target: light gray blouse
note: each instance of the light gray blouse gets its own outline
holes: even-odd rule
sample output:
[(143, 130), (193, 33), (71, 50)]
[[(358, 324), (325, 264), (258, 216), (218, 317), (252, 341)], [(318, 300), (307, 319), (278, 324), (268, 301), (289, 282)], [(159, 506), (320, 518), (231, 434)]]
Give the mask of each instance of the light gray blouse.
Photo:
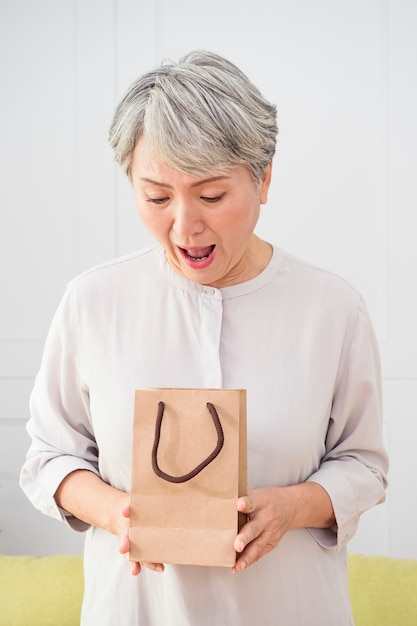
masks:
[(346, 626), (353, 624), (348, 596), (346, 543), (354, 535), (361, 512), (384, 499), (388, 461), (382, 442), (379, 357), (373, 330), (362, 298), (349, 284), (333, 274), (305, 263), (276, 248), (269, 266), (252, 281), (220, 289), (193, 283), (176, 273), (165, 261), (163, 250), (157, 245), (91, 269), (70, 283), (52, 323), (31, 400), (31, 418), (27, 424), (32, 443), (21, 476), (21, 485), (34, 506), (79, 530), (87, 530), (87, 525), (59, 510), (52, 496), (65, 475), (81, 467), (97, 473), (110, 484), (129, 493), (130, 483), (134, 390), (143, 387), (218, 387), (247, 389), (249, 488), (289, 485), (309, 480), (324, 486), (332, 501), (338, 526), (325, 530), (303, 529), (289, 532), (273, 551), (239, 575), (221, 568), (168, 565), (162, 574), (145, 570), (137, 577), (132, 577), (123, 556), (118, 553), (118, 538), (98, 528), (88, 528), (85, 546), (85, 591), (82, 626), (207, 626), (211, 625)]

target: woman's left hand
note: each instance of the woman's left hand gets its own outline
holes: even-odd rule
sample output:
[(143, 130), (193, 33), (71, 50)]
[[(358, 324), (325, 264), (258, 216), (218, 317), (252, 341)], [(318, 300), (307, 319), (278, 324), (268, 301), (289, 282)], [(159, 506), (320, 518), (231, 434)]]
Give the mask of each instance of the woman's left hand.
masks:
[(327, 492), (317, 483), (308, 482), (286, 487), (275, 487), (261, 488), (249, 491), (248, 495), (239, 498), (237, 502), (237, 510), (247, 516), (247, 520), (234, 541), (234, 547), (238, 555), (233, 571), (240, 572), (250, 566), (276, 547), (286, 532), (296, 528), (307, 527), (326, 528), (332, 526), (335, 522), (332, 504)]
[(262, 488), (250, 491), (247, 496), (239, 497), (237, 504), (237, 510), (247, 516), (247, 523), (243, 526), (234, 543), (235, 549), (239, 556), (232, 571), (240, 572), (254, 563), (277, 546), (283, 535), (292, 528), (294, 516), (294, 508), (285, 488), (273, 488)]

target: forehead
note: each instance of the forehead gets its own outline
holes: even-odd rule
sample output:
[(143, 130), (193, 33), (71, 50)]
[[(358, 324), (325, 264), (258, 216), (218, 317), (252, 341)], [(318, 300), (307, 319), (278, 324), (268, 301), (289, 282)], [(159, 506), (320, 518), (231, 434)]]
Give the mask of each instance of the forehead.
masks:
[(132, 177), (146, 178), (155, 181), (168, 181), (172, 179), (181, 180), (192, 186), (199, 184), (202, 180), (206, 181), (210, 180), (213, 181), (221, 179), (231, 178), (242, 169), (247, 169), (245, 166), (239, 165), (232, 166), (219, 170), (208, 169), (204, 171), (199, 171), (197, 167), (195, 173), (185, 172), (172, 165), (161, 155), (152, 148), (152, 146), (144, 135), (138, 141), (133, 152), (131, 169)]

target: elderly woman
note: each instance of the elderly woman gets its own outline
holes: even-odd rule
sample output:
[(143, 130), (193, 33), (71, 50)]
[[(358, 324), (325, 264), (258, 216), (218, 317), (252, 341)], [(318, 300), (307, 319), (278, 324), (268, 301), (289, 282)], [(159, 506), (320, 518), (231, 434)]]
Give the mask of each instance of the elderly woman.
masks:
[[(254, 234), (261, 206), (267, 201), (277, 131), (275, 110), (235, 65), (212, 53), (193, 51), (176, 64), (166, 64), (136, 80), (117, 108), (109, 136), (116, 158), (130, 178), (140, 219), (157, 241), (151, 247), (93, 268), (70, 283), (52, 323), (31, 401), (31, 418), (27, 427), (33, 441), (21, 476), (21, 485), (35, 506), (80, 531), (87, 530), (85, 548), (85, 592), (82, 625), (202, 626), (206, 625), (345, 626), (353, 624), (348, 593), (346, 544), (354, 534), (362, 512), (384, 499), (387, 464), (381, 433), (380, 370), (375, 338), (362, 297), (341, 278), (295, 258)], [(134, 390), (143, 387), (247, 388), (249, 493), (236, 501), (236, 508), (248, 518), (235, 540), (237, 559), (232, 573), (229, 569), (132, 562), (127, 566), (132, 427)]]

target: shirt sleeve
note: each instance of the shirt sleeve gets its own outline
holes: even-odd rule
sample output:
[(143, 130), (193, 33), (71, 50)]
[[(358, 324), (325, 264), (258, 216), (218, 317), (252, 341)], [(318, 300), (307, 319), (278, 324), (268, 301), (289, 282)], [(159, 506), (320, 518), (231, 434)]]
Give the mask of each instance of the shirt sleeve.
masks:
[(360, 515), (374, 505), (384, 501), (387, 482), (388, 460), (383, 441), (382, 425), (381, 378), (379, 355), (376, 338), (365, 305), (362, 299), (353, 330), (347, 338), (345, 351), (342, 356), (338, 373), (326, 440), (326, 450), (319, 469), (308, 479), (321, 485), (327, 492), (332, 502), (337, 525), (332, 529), (309, 529), (319, 543), (325, 547), (342, 547), (352, 538), (356, 531)]
[(98, 452), (91, 421), (88, 389), (84, 388), (80, 380), (78, 338), (77, 334), (78, 326), (71, 288), (69, 286), (58, 308), (51, 325), (45, 345), (40, 369), (30, 399), (30, 418), (27, 425), (27, 430), (32, 441), (20, 477), (20, 485), (32, 504), (43, 513), (66, 522), (76, 530), (87, 530), (88, 524), (78, 520), (58, 507), (54, 498), (55, 491), (64, 478), (73, 471), (81, 469), (88, 470), (98, 474)]

